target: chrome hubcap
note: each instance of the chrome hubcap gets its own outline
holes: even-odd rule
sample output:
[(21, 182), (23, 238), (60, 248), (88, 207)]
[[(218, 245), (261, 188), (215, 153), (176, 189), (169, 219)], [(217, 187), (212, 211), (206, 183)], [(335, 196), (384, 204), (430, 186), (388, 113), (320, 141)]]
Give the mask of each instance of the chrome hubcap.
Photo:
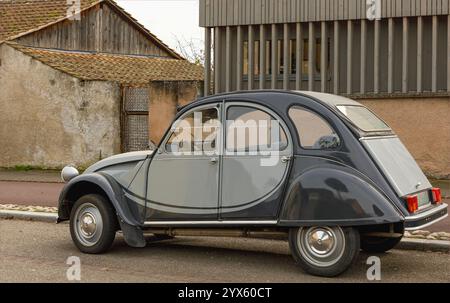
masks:
[(335, 242), (333, 235), (330, 231), (322, 229), (318, 229), (309, 233), (308, 238), (308, 243), (310, 247), (313, 252), (319, 255), (325, 255), (331, 251), (334, 246), (334, 240)]
[(76, 220), (75, 225), (75, 234), (79, 242), (86, 246), (92, 246), (96, 244), (99, 240), (101, 236), (103, 229), (103, 223), (102, 218), (100, 212), (96, 206), (89, 203), (85, 203), (78, 208), (75, 216)]
[(338, 262), (344, 253), (345, 247), (345, 239), (343, 231), (340, 227), (311, 227), (309, 228), (301, 228), (297, 234), (297, 244), (300, 252), (304, 259), (315, 266), (324, 267), (330, 266)]

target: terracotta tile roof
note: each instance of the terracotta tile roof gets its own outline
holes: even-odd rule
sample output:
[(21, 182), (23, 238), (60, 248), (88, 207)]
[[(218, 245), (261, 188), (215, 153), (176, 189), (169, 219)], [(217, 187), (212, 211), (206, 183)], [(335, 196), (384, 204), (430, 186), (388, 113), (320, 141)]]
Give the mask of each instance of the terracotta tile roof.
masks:
[[(57, 21), (66, 18), (67, 10), (67, 0), (0, 0), (0, 41), (10, 38)], [(85, 9), (100, 1), (98, 0), (81, 0), (81, 9)]]
[(203, 67), (189, 62), (187, 60), (158, 58), (143, 56), (120, 55), (114, 54), (62, 51), (28, 47), (15, 43), (8, 42), (7, 44), (41, 62), (51, 67), (80, 79), (87, 80), (113, 81), (125, 84), (146, 84), (152, 81), (201, 81), (203, 78)]
[[(0, 42), (6, 40), (13, 39), (26, 34), (40, 29), (50, 25), (67, 19), (68, 0), (0, 0)], [(80, 10), (83, 11), (103, 2), (109, 5), (130, 22), (139, 30), (151, 40), (160, 45), (176, 58), (183, 59), (179, 54), (164, 43), (141, 24), (122, 8), (114, 0), (80, 0), (81, 5)]]

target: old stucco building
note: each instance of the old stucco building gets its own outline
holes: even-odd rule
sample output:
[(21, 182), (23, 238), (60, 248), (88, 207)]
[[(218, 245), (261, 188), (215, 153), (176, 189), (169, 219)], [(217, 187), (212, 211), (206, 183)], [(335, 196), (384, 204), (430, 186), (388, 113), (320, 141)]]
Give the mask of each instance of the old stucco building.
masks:
[[(283, 89), (321, 91), (348, 96), (360, 101), (372, 109), (388, 122), (404, 142), (428, 175), (437, 178), (450, 178), (450, 0), (374, 0), (369, 8), (366, 0), (200, 0), (200, 26), (205, 27), (205, 83), (214, 83), (210, 86), (205, 85), (205, 94), (247, 89)], [(211, 72), (212, 62), (215, 68)], [(212, 86), (213, 92), (207, 89)]]
[(185, 60), (142, 26), (114, 2), (109, 0), (81, 0), (79, 18), (68, 18), (67, 0), (1, 0), (0, 5), (0, 167), (13, 167), (17, 165), (26, 165), (50, 168), (58, 168), (70, 163), (84, 167), (102, 158), (125, 151), (145, 149), (149, 140), (158, 141), (176, 113), (176, 107), (196, 99), (199, 81), (203, 81), (203, 69)]

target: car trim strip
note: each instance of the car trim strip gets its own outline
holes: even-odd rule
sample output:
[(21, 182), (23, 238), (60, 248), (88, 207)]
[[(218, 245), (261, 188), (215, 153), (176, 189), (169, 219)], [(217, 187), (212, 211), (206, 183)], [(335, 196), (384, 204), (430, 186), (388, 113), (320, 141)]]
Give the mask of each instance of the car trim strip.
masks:
[(216, 221), (148, 221), (144, 222), (144, 226), (159, 226), (190, 225), (275, 225), (279, 222), (277, 220), (257, 221), (243, 221), (231, 220), (221, 221)]

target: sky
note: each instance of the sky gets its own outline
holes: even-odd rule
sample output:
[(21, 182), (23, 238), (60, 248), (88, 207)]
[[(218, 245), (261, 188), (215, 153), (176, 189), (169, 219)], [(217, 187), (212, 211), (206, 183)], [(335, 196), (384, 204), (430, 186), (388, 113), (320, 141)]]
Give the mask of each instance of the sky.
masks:
[(116, 0), (117, 3), (148, 29), (165, 43), (175, 49), (177, 45), (177, 38), (181, 41), (192, 41), (202, 48), (204, 32), (199, 26), (199, 0)]

